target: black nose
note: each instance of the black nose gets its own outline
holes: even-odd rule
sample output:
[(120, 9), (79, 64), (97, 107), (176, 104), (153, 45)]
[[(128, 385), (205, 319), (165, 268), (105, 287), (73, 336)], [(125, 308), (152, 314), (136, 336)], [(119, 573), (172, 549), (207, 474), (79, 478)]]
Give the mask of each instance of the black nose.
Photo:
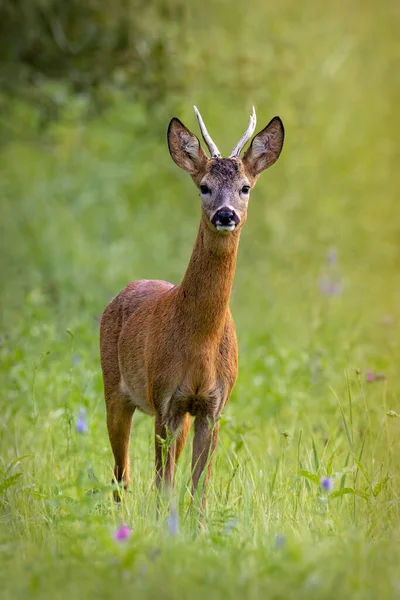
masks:
[(221, 211), (219, 212), (218, 213), (218, 218), (219, 222), (223, 225), (229, 225), (234, 218), (234, 212), (232, 211)]
[(217, 211), (213, 217), (212, 221), (214, 225), (218, 224), (223, 226), (236, 225), (239, 223), (239, 218), (235, 212), (231, 209), (227, 207), (223, 207)]

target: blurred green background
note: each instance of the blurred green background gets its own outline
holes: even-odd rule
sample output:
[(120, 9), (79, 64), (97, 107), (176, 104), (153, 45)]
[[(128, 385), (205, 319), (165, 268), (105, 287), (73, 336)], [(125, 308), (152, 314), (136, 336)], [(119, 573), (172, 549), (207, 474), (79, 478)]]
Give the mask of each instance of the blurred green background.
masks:
[[(0, 452), (3, 463), (0, 487), (0, 529), (5, 597), (68, 597), (73, 594), (111, 598), (116, 590), (172, 598), (184, 596), (181, 585), (193, 596), (298, 597), (398, 597), (399, 469), (399, 266), (399, 194), (400, 5), (394, 0), (242, 2), (218, 0), (195, 3), (172, 0), (63, 1), (59, 0), (5, 1), (0, 2), (0, 210), (1, 395)], [(279, 114), (287, 132), (279, 163), (262, 176), (251, 196), (248, 219), (242, 235), (232, 301), (240, 351), (239, 379), (221, 424), (221, 440), (210, 490), (209, 519), (201, 540), (183, 523), (180, 540), (166, 542), (165, 523), (154, 521), (152, 421), (135, 414), (132, 439), (133, 493), (119, 513), (106, 497), (93, 503), (86, 493), (95, 478), (104, 484), (110, 480), (112, 460), (107, 437), (98, 351), (98, 320), (107, 302), (131, 280), (156, 278), (180, 282), (188, 262), (198, 226), (201, 207), (192, 181), (170, 159), (165, 135), (170, 118), (176, 115), (198, 136), (192, 105), (197, 104), (215, 142), (228, 155), (246, 127), (252, 104), (257, 108), (258, 130)], [(335, 474), (335, 490), (352, 489), (324, 505), (318, 498), (318, 477)], [(189, 451), (178, 476), (179, 515), (184, 519), (188, 501)], [(110, 530), (124, 520), (136, 532), (125, 550), (115, 549)], [(86, 409), (90, 432), (80, 437), (74, 429), (79, 408)], [(276, 534), (285, 535), (289, 548), (277, 556), (272, 550)], [(138, 576), (144, 562), (151, 576)], [(18, 465), (11, 462), (29, 453)], [(155, 545), (160, 558), (152, 560)]]

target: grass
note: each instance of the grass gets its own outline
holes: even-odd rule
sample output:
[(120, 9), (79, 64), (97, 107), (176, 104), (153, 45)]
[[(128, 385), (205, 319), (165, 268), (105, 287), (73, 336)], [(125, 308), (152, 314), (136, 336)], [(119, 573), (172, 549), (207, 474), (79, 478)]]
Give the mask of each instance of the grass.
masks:
[[(212, 22), (207, 17), (208, 3), (188, 15), (182, 78), (188, 86), (154, 114), (122, 97), (101, 117), (87, 121), (80, 101), (71, 99), (61, 120), (41, 133), (34, 127), (34, 109), (15, 105), (14, 138), (1, 148), (1, 298), (0, 577), (3, 598), (107, 598), (128, 594), (140, 597), (279, 598), (396, 598), (400, 596), (399, 559), (399, 492), (400, 386), (398, 210), (398, 58), (396, 2), (337, 4), (328, 8), (309, 1), (300, 6), (288, 0), (270, 7), (252, 0), (239, 21), (239, 4), (227, 16), (225, 4), (216, 2)], [(197, 103), (217, 144), (227, 153), (246, 126), (250, 103), (255, 102), (260, 129), (275, 114), (281, 115), (288, 133), (281, 159), (259, 182), (250, 199), (249, 217), (242, 236), (232, 301), (240, 348), (240, 377), (221, 421), (221, 434), (208, 495), (208, 514), (200, 531), (188, 513), (189, 447), (178, 469), (176, 492), (179, 534), (169, 533), (168, 510), (157, 522), (155, 512), (152, 420), (135, 413), (131, 449), (133, 486), (119, 508), (109, 499), (112, 458), (107, 436), (98, 351), (98, 318), (106, 304), (128, 281), (145, 277), (180, 281), (189, 258), (198, 223), (199, 208), (193, 183), (170, 160), (164, 135), (169, 119), (174, 113), (196, 132), (191, 105)], [(75, 424), (82, 406), (86, 411), (89, 432), (78, 434)], [(131, 537), (116, 543), (114, 533), (123, 522), (131, 527)], [(334, 484), (331, 492), (322, 490), (320, 480), (328, 475)], [(218, 39), (217, 54), (204, 39)]]

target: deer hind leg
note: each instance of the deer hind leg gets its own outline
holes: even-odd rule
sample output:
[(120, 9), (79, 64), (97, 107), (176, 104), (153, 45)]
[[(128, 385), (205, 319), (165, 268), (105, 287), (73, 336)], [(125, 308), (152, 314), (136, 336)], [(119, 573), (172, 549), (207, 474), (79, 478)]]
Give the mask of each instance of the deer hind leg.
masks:
[[(128, 487), (130, 475), (129, 450), (130, 435), (132, 419), (135, 408), (130, 401), (129, 396), (120, 388), (121, 377), (119, 368), (118, 347), (118, 342), (122, 326), (122, 312), (119, 297), (117, 295), (106, 308), (102, 316), (100, 330), (100, 339), (101, 361), (103, 376), (107, 418), (107, 425), (110, 441), (115, 462), (114, 469), (114, 477), (117, 483), (123, 482), (125, 489)], [(119, 494), (115, 492), (114, 498), (119, 501)]]
[[(130, 477), (129, 447), (132, 419), (135, 408), (126, 396), (119, 391), (115, 391), (106, 395), (107, 427), (115, 462), (114, 469), (114, 479), (118, 484), (123, 482), (125, 490), (129, 487)], [(114, 494), (115, 499), (119, 500), (119, 494)]]

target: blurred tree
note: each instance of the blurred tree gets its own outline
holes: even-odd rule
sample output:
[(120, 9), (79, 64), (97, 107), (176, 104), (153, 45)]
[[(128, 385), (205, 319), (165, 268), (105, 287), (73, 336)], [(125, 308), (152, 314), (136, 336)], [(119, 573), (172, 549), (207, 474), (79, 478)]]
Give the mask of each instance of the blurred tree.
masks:
[(0, 67), (1, 105), (3, 110), (11, 95), (39, 105), (50, 117), (57, 115), (59, 104), (63, 102), (63, 96), (53, 83), (64, 84), (69, 92), (84, 94), (89, 98), (91, 107), (100, 108), (111, 100), (115, 90), (123, 89), (152, 103), (160, 100), (171, 90), (180, 89), (183, 84), (179, 77), (180, 69), (176, 67), (184, 48), (184, 37), (185, 3), (181, 0), (115, 0), (111, 3), (104, 0), (0, 0)]

